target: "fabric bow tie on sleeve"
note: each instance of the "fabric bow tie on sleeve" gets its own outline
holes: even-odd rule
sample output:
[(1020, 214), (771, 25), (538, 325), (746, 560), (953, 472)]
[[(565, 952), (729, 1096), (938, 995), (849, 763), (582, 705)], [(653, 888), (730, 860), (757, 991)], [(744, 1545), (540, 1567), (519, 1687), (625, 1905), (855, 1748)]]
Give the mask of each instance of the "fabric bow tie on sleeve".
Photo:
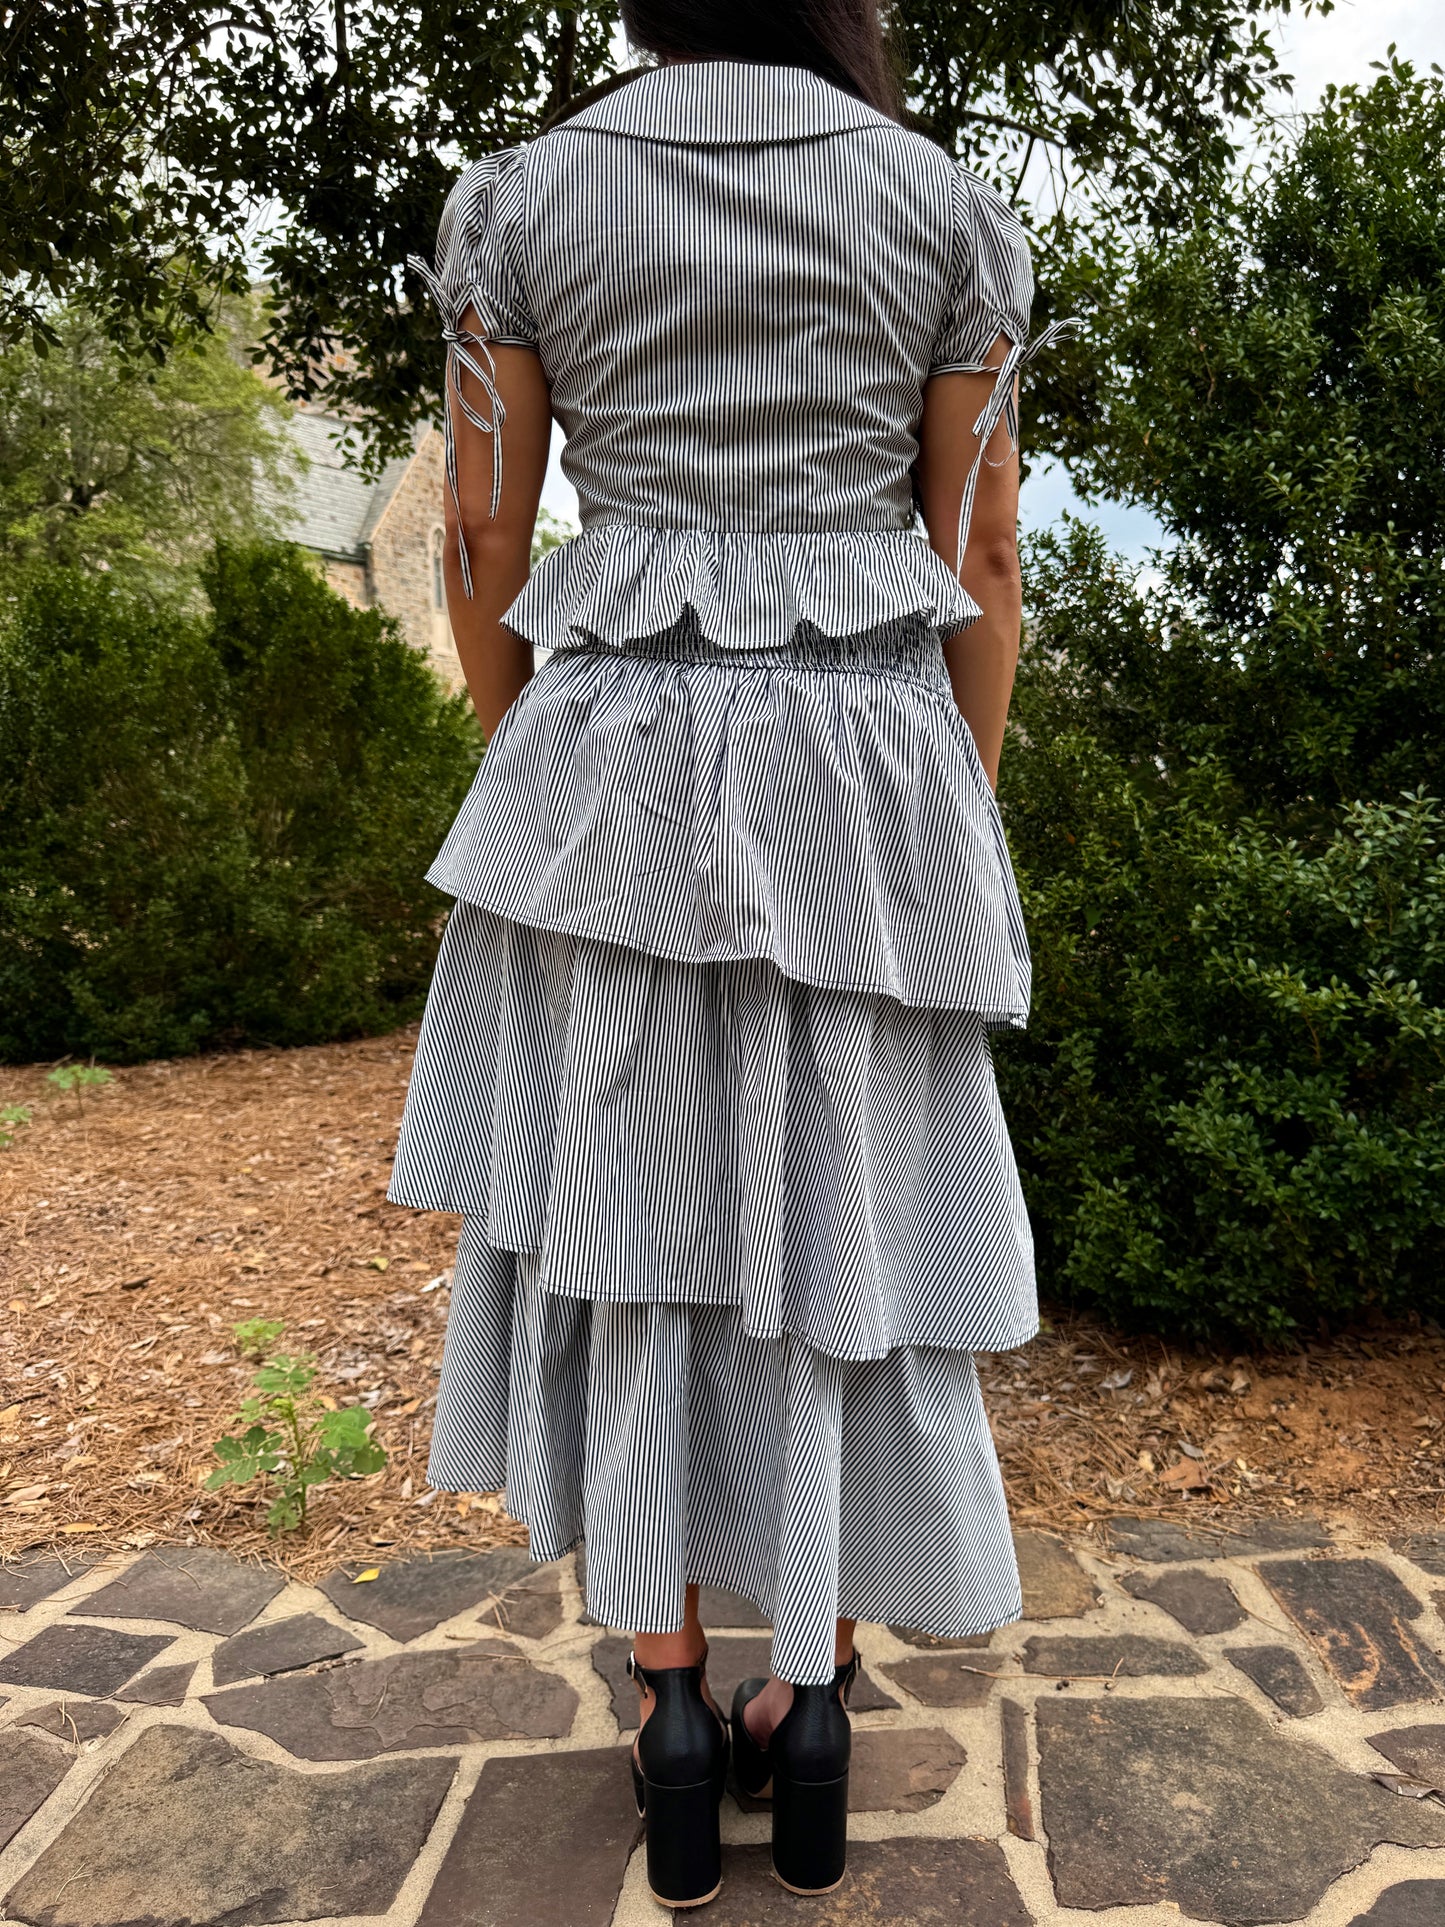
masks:
[[(447, 485), (457, 517), (459, 554), (464, 592), (471, 600), (473, 587), (469, 556), (463, 527), (458, 485), (454, 403), (473, 426), (493, 438), (493, 468), (489, 518), (494, 520), (499, 508), (503, 471), (502, 427), (507, 414), (496, 385), (496, 362), (485, 337), (461, 327), (461, 318), (471, 306), (481, 312), (479, 291), (470, 287), (454, 298), (422, 256), (409, 255), (406, 263), (422, 277), (440, 316), (442, 337), (446, 347), (444, 426), (445, 469)], [(462, 389), (461, 374), (466, 369), (481, 385), (490, 407), (490, 420), (473, 406)], [(477, 348), (485, 358), (485, 367), (475, 352)]]
[(965, 482), (959, 515), (955, 569), (962, 569), (971, 514), (980, 472), (991, 437), (1002, 419), (1007, 429), (1010, 446), (1007, 454), (998, 462), (990, 462), (989, 466), (1003, 466), (1018, 450), (1019, 426), (1014, 394), (1014, 380), (1022, 367), (1069, 332), (1083, 325), (1079, 317), (1068, 317), (1054, 321), (1030, 341), (1013, 343), (999, 369), (988, 400), (972, 428), (978, 439), (978, 450)]

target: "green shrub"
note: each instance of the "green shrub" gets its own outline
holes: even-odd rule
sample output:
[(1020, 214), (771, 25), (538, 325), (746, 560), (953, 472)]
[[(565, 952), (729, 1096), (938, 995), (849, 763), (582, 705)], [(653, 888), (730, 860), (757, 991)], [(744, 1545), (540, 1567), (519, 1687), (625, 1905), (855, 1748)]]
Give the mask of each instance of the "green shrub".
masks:
[(1045, 1288), (1184, 1334), (1275, 1337), (1368, 1312), (1445, 1314), (1445, 681), (1445, 202), (1439, 158), (1445, 131), (1445, 82), (1392, 59), (1367, 89), (1344, 89), (1195, 229), (1159, 240), (1112, 278), (1094, 342), (1094, 403), (1077, 421), (1083, 481), (1150, 505), (1174, 541), (1141, 585), (1077, 524), (1035, 546), (1028, 565), (1032, 618), (1001, 786), (1038, 968), (1035, 1025), (1000, 1051), (1000, 1072), (1037, 1230)]
[(1093, 536), (1076, 530), (1068, 544), (1042, 544), (1030, 567), (1041, 616), (1028, 639), (1001, 786), (1036, 962), (1036, 1011), (1029, 1033), (999, 1048), (999, 1073), (1037, 1233), (1044, 1288), (1122, 1318), (1196, 1336), (1275, 1338), (1374, 1308), (1393, 1313), (1445, 1311), (1445, 811), (1424, 795), (1349, 805), (1325, 814), (1307, 837), (1293, 837), (1277, 815), (1251, 813), (1238, 775), (1208, 753), (1138, 755), (1123, 742), (1175, 704), (1200, 667), (1190, 645), (1165, 646), (1188, 627), (1161, 587), (1139, 596), (1110, 568)]
[(209, 608), (199, 616), (181, 602), (154, 604), (83, 572), (55, 568), (30, 578), (0, 629), (0, 1057), (10, 1062), (72, 1055), (124, 1061), (232, 1044), (302, 1044), (386, 1028), (414, 1014), (432, 962), (443, 900), (421, 879), (474, 771), (481, 742), (464, 699), (444, 696), (427, 666), (383, 615), (355, 610), (322, 583), (299, 552), (281, 544), (219, 549), (203, 576)]

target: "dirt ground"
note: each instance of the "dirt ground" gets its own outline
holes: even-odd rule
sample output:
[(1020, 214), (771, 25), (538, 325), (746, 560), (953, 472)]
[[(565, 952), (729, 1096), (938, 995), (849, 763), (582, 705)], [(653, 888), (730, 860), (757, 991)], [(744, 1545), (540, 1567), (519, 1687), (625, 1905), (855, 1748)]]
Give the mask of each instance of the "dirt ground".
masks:
[[(415, 1032), (297, 1052), (254, 1052), (132, 1067), (85, 1094), (56, 1092), (41, 1067), (0, 1072), (0, 1104), (32, 1109), (0, 1156), (0, 1557), (28, 1547), (132, 1547), (178, 1539), (275, 1552), (298, 1578), (315, 1578), (342, 1558), (523, 1539), (489, 1495), (439, 1494), (425, 1484), (425, 1460), (447, 1305), (447, 1273), (457, 1220), (392, 1208), (383, 1196)], [(1433, 1330), (1365, 1330), (1267, 1357), (1202, 1354), (1055, 1313), (1029, 1347), (983, 1360), (986, 1389), (1016, 1522), (1095, 1531), (1116, 1512), (1238, 1523), (1298, 1508), (1379, 1531), (1445, 1517), (1445, 1338)], [(364, 1403), (390, 1458), (384, 1472), (315, 1488), (307, 1536), (269, 1542), (259, 1488), (207, 1493), (200, 1488), (253, 1374), (233, 1344), (233, 1322), (260, 1316), (286, 1320), (283, 1344), (317, 1354), (317, 1391), (339, 1404)]]

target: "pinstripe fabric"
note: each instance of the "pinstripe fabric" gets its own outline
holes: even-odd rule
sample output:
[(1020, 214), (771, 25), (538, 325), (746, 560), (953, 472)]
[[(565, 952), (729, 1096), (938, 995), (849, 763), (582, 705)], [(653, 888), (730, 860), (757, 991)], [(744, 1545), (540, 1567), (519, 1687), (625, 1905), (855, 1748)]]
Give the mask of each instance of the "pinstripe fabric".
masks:
[[(459, 359), (490, 389), (490, 373), (468, 345), (491, 339), (536, 347), (567, 442), (562, 466), (577, 491), (584, 544), (548, 555), (507, 613), (508, 624), (539, 645), (656, 634), (674, 618), (677, 580), (692, 580), (712, 639), (727, 646), (786, 643), (800, 619), (836, 635), (916, 614), (952, 631), (979, 611), (914, 525), (911, 482), (924, 382), (932, 372), (980, 368), (999, 334), (1029, 353), (1028, 331), (1034, 281), (1023, 231), (1011, 207), (936, 146), (802, 69), (708, 60), (650, 71), (542, 137), (477, 161), (454, 187), (439, 227), (436, 272), (413, 256), (439, 307), (453, 372)], [(1012, 389), (1013, 366), (997, 388), (1000, 409)]]
[(464, 1214), (428, 1476), (444, 1488), (505, 1490), (540, 1559), (586, 1540), (588, 1604), (601, 1621), (644, 1631), (677, 1626), (687, 1580), (734, 1586), (774, 1619), (774, 1669), (797, 1682), (829, 1679), (838, 1613), (960, 1637), (1018, 1615), (1018, 1574), (973, 1352), (1021, 1344), (1038, 1328), (1031, 1237), (993, 1077), (988, 1031), (1026, 1020), (1030, 962), (1002, 825), (971, 736), (952, 703), (941, 643), (978, 612), (912, 522), (911, 479), (924, 381), (941, 368), (977, 368), (1000, 333), (1014, 346), (980, 426), (1011, 418), (1012, 369), (1027, 356), (1032, 274), (1016, 217), (940, 150), (802, 70), (709, 61), (651, 72), (544, 136), (469, 169), (447, 203), (430, 282), (447, 337), (449, 476), (455, 477), (452, 408), (496, 438), (493, 513), (504, 484), (492, 344), (526, 342), (542, 357), (581, 509), (582, 534), (546, 558), (505, 615), (513, 629), (554, 651), (494, 734), (477, 780), (429, 875), (456, 898), (427, 1005), (389, 1195), (395, 1202)]
[(992, 1026), (1021, 1026), (1028, 1014), (1031, 961), (1002, 823), (971, 734), (953, 701), (937, 635), (915, 623), (911, 633), (769, 651), (723, 650), (680, 632), (631, 651), (561, 651), (544, 665), (497, 728), (478, 776), (428, 876), (441, 888), (513, 920), (693, 962), (768, 959), (800, 983), (875, 991), (909, 1005), (976, 1012)]
[(915, 1346), (866, 1364), (843, 1362), (793, 1342), (749, 1337), (733, 1308), (598, 1304), (561, 1298), (539, 1287), (535, 1259), (498, 1252), (469, 1218), (460, 1239), (428, 1479), (448, 1490), (506, 1489), (508, 1511), (528, 1525), (534, 1557), (555, 1559), (586, 1538), (588, 1607), (602, 1623), (649, 1632), (678, 1626), (686, 1580), (727, 1586), (751, 1599), (774, 1624), (773, 1666), (782, 1678), (821, 1683), (833, 1676), (833, 1622), (839, 1614), (958, 1638), (1017, 1619), (1022, 1606), (1004, 1493), (971, 1353)]
[(749, 1336), (789, 1336), (837, 1359), (876, 1360), (905, 1345), (1001, 1350), (1024, 1342), (1037, 1328), (1032, 1242), (982, 1023), (969, 1013), (917, 1010), (863, 992), (814, 990), (785, 978), (771, 964), (677, 965), (648, 953), (525, 928), (460, 902), (450, 918), (422, 1032), (388, 1196), (396, 1203), (468, 1214), (495, 1248), (536, 1255), (538, 1286), (554, 1294), (600, 1301), (733, 1304)]
[[(488, 382), (487, 340), (535, 345), (567, 440), (564, 467), (577, 489), (583, 533), (545, 556), (504, 617), (519, 634), (558, 652), (508, 712), (432, 873), (432, 881), (510, 918), (697, 962), (767, 957), (800, 982), (875, 990), (909, 1003), (975, 1010), (993, 1024), (1022, 1024), (1028, 1005), (1028, 950), (998, 810), (949, 693), (939, 642), (978, 611), (913, 522), (911, 477), (925, 380), (938, 370), (978, 368), (1000, 334), (1025, 353), (1034, 281), (1015, 213), (940, 149), (804, 70), (723, 61), (685, 64), (648, 73), (537, 140), (475, 164), (448, 197), (431, 283), (449, 342), (449, 448), (458, 365)], [(696, 668), (665, 673), (639, 659), (640, 643), (687, 638)], [(464, 410), (502, 444), (505, 414), (493, 388), (489, 417)], [(984, 415), (1011, 408), (1012, 364)]]

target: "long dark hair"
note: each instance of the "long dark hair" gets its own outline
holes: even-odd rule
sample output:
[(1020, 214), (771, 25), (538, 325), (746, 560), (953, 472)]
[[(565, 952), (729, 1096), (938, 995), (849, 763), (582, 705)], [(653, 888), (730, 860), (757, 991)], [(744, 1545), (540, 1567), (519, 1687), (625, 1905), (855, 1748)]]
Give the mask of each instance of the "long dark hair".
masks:
[(884, 38), (878, 0), (620, 0), (621, 21), (629, 41), (664, 60), (720, 58), (760, 64), (805, 67), (892, 118), (901, 116), (900, 90)]

